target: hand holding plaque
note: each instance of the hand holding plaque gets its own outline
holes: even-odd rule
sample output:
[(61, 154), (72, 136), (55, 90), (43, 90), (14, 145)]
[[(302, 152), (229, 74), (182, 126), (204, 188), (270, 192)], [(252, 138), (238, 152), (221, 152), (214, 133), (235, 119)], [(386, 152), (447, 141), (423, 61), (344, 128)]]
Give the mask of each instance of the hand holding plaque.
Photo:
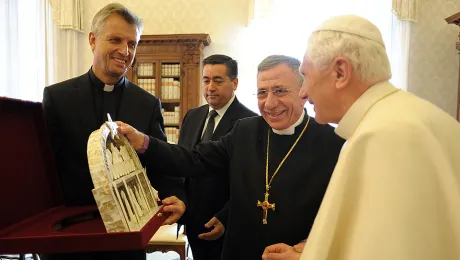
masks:
[[(108, 115), (109, 121), (102, 125), (100, 129), (93, 132), (90, 136), (88, 142), (87, 151), (89, 167), (94, 186), (92, 191), (107, 232), (119, 232), (138, 231), (155, 215), (160, 208), (154, 198), (154, 193), (147, 176), (145, 170), (142, 166), (136, 153), (126, 138), (118, 133), (117, 124), (111, 121)], [(132, 134), (135, 136), (144, 135), (138, 132)], [(139, 143), (143, 146), (143, 140)]]

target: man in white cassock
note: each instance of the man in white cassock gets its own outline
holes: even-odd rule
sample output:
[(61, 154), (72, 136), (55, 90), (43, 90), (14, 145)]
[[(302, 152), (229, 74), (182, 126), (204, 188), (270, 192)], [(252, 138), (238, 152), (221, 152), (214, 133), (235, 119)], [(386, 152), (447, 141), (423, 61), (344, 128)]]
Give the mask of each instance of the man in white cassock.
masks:
[(338, 123), (336, 133), (347, 140), (340, 154), (339, 159), (311, 231), (304, 245), (291, 247), (285, 244), (277, 244), (266, 248), (262, 259), (343, 260), (365, 260), (460, 259), (460, 124), (445, 112), (428, 102), (395, 87), (388, 81), (391, 76), (389, 62), (381, 35), (377, 27), (365, 19), (355, 16), (339, 16), (326, 21), (310, 36), (308, 47), (300, 70), (305, 78), (300, 94), (315, 106), (316, 120), (321, 123)]

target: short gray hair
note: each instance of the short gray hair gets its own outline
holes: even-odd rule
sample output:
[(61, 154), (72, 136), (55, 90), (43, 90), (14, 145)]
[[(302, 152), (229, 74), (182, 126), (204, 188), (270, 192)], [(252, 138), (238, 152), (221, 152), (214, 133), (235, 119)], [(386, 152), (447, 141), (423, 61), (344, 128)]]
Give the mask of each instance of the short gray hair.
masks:
[(110, 16), (115, 14), (121, 16), (128, 24), (135, 25), (140, 35), (142, 34), (143, 26), (143, 22), (140, 17), (135, 14), (124, 6), (118, 3), (112, 3), (107, 5), (97, 12), (92, 21), (91, 30), (97, 37), (101, 33), (105, 24), (106, 19)]
[(354, 71), (361, 80), (363, 82), (371, 83), (389, 80), (391, 77), (391, 70), (389, 60), (384, 47), (378, 43), (369, 39), (356, 35), (335, 31), (324, 30), (315, 32), (309, 38), (307, 51), (305, 55), (315, 68), (320, 69), (330, 64), (336, 58), (340, 56), (350, 59)]
[(286, 64), (296, 75), (299, 79), (299, 85), (296, 87), (301, 87), (303, 83), (303, 76), (301, 75), (299, 70), (301, 62), (297, 59), (293, 57), (284, 55), (272, 55), (267, 57), (262, 61), (261, 61), (257, 68), (258, 72), (259, 73), (270, 69), (280, 64)]

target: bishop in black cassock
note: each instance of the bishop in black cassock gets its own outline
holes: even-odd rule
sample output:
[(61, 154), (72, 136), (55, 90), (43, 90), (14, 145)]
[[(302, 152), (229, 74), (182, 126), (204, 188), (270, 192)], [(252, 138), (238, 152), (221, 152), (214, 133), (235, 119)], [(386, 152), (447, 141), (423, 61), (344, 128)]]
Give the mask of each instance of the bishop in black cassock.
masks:
[[(292, 135), (276, 135), (262, 117), (249, 118), (238, 121), (231, 133), (225, 136), (219, 141), (212, 141), (200, 144), (192, 150), (150, 137), (148, 149), (144, 155), (147, 165), (159, 173), (184, 177), (217, 173), (227, 173), (230, 180), (230, 206), (222, 259), (260, 259), (265, 247), (280, 242), (293, 245), (307, 238), (326, 189), (344, 140), (335, 135), (332, 127), (328, 125), (320, 125), (311, 117), (305, 131), (271, 183), (269, 202), (276, 204), (275, 211), (269, 209), (267, 213), (267, 224), (262, 223), (263, 209), (257, 206), (257, 201), (264, 201), (266, 174), (266, 160), (268, 133), (270, 137), (269, 162), (268, 178), (270, 178), (307, 123), (309, 116), (304, 111)], [(122, 129), (127, 126), (121, 123)]]

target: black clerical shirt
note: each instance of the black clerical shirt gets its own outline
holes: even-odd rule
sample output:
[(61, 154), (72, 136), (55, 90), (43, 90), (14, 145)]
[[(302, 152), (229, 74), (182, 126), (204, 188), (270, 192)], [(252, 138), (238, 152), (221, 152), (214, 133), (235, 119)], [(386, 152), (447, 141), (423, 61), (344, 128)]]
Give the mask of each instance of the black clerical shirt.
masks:
[(91, 68), (89, 73), (90, 75), (91, 86), (95, 111), (98, 122), (101, 124), (108, 120), (107, 113), (109, 113), (113, 121), (118, 120), (118, 114), (122, 97), (123, 90), (125, 86), (125, 77), (124, 77), (114, 85), (113, 91), (109, 92), (104, 90), (105, 84), (99, 79), (95, 75)]

